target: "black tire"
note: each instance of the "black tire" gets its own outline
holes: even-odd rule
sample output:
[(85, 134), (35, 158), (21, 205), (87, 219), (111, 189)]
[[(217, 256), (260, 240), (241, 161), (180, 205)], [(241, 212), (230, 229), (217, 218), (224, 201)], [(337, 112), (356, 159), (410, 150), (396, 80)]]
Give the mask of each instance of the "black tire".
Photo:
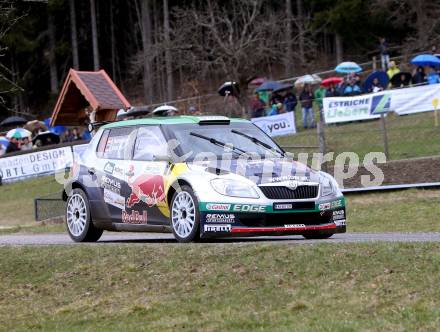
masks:
[[(81, 189), (73, 189), (69, 195), (67, 200), (66, 207), (66, 228), (69, 235), (73, 241), (78, 242), (94, 242), (98, 241), (104, 231), (95, 227), (92, 221), (90, 211), (90, 207), (88, 199), (86, 193)], [(79, 228), (74, 228), (78, 226), (73, 226), (73, 225), (77, 219), (76, 225), (80, 224), (80, 215), (82, 220), (86, 220), (84, 226), (79, 226)], [(80, 204), (81, 206), (80, 208), (74, 208), (75, 204)], [(75, 210), (79, 210), (76, 213)]]
[(311, 233), (307, 234), (302, 234), (303, 237), (307, 239), (327, 239), (333, 236), (335, 234), (333, 233)]
[[(180, 187), (181, 190), (175, 192), (172, 198), (170, 206), (170, 225), (175, 238), (178, 242), (185, 243), (198, 241), (200, 238), (200, 213), (198, 208), (199, 204), (198, 200), (191, 187), (187, 185), (184, 185)], [(179, 212), (182, 213), (179, 218), (179, 215), (174, 214), (175, 209), (179, 203), (175, 201), (183, 195), (185, 199), (191, 197), (194, 210), (194, 222), (191, 229), (187, 234), (183, 234), (179, 231), (179, 227), (178, 223), (176, 219), (187, 219), (183, 218), (183, 211)], [(186, 209), (185, 216), (190, 215), (190, 209)]]

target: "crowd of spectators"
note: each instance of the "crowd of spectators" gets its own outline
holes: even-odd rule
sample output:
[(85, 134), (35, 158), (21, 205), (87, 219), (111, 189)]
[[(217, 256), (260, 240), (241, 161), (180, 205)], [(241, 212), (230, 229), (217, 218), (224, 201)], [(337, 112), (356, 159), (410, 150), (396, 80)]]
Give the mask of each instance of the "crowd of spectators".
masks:
[[(382, 80), (377, 77), (372, 76), (367, 84), (368, 79), (367, 75), (364, 75), (364, 83), (359, 73), (350, 73), (338, 79), (339, 83), (322, 85), (317, 86), (309, 84), (302, 85), (298, 90), (294, 88), (289, 89), (283, 92), (275, 92), (270, 94), (266, 102), (260, 93), (256, 92), (252, 100), (250, 105), (252, 117), (258, 117), (276, 115), (288, 112), (294, 112), (299, 102), (301, 112), (303, 129), (315, 127), (313, 106), (316, 105), (321, 113), (323, 105), (323, 98), (327, 97), (346, 96), (353, 96), (368, 93), (373, 93), (389, 89), (400, 88), (429, 84), (435, 84), (440, 83), (440, 67), (415, 67), (412, 73), (408, 71), (402, 71), (396, 62), (390, 60), (389, 49), (386, 39), (381, 37), (379, 40), (379, 50), (381, 58), (382, 71), (376, 71), (375, 74), (380, 73), (387, 80)], [(436, 47), (432, 47), (432, 53), (438, 56)]]
[(87, 129), (80, 129), (76, 127), (71, 128), (67, 128), (61, 133), (56, 134), (52, 132), (49, 136), (47, 131), (36, 130), (31, 132), (30, 136), (19, 138), (14, 136), (10, 137), (2, 136), (2, 141), (0, 145), (0, 156), (11, 153), (21, 151), (26, 151), (36, 149), (44, 146), (49, 145), (79, 141), (88, 141), (91, 137)]

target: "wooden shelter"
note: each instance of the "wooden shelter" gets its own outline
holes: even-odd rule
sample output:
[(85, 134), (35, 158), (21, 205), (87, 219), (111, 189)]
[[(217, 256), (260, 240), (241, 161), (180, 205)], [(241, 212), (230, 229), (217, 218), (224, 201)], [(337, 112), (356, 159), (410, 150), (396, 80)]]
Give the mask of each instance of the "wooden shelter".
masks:
[(96, 71), (78, 71), (70, 69), (59, 96), (52, 115), (51, 125), (66, 125), (70, 126), (79, 125), (83, 125), (89, 118), (90, 113), (95, 112), (95, 121), (114, 121), (118, 110), (130, 108), (130, 104), (104, 70)]

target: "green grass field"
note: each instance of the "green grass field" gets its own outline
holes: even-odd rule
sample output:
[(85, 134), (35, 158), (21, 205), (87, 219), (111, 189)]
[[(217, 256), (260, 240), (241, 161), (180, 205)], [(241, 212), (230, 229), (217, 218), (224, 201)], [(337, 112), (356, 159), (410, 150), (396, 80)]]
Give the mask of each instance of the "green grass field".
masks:
[(355, 244), (286, 245), (257, 243), (252, 245), (240, 244), (169, 244), (90, 246), (8, 247), (0, 248), (0, 329), (5, 331), (54, 330), (73, 331), (119, 331), (123, 330), (166, 331), (416, 331), (435, 331), (440, 325), (440, 289), (437, 284), (440, 273), (440, 244), (397, 244), (389, 243)]
[(34, 219), (34, 200), (35, 198), (61, 191), (63, 187), (55, 181), (55, 176), (47, 176), (9, 184), (3, 184), (0, 188), (0, 228), (19, 225), (24, 227), (35, 224)]
[[(434, 127), (434, 116), (433, 112), (428, 112), (405, 116), (399, 116), (395, 114), (390, 114), (387, 118), (387, 123), (390, 157), (390, 159), (394, 160), (426, 156), (438, 155), (440, 151), (440, 127)], [(354, 152), (359, 154), (361, 162), (366, 153), (373, 152), (384, 152), (379, 120), (372, 121), (326, 126), (326, 132), (327, 150), (338, 153), (345, 152)], [(296, 120), (298, 131), (296, 135), (281, 137), (277, 139), (281, 146), (318, 146), (318, 141), (316, 129), (302, 129), (299, 109), (296, 114)], [(301, 152), (317, 152), (317, 149), (304, 150), (288, 149), (288, 151), (296, 153)]]

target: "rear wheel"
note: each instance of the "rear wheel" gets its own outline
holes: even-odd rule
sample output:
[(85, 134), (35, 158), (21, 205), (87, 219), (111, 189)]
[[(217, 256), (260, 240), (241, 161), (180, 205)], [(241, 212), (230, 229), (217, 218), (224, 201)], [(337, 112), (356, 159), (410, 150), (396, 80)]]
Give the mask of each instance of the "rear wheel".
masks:
[(96, 242), (101, 237), (103, 230), (95, 227), (92, 222), (90, 212), (89, 203), (86, 195), (82, 189), (73, 189), (67, 200), (66, 211), (66, 216), (67, 230), (70, 237), (76, 242)]
[(332, 233), (311, 233), (307, 234), (302, 234), (303, 237), (307, 239), (325, 239), (329, 238), (335, 234)]
[(200, 231), (199, 233), (200, 216), (198, 208), (198, 201), (191, 187), (184, 185), (179, 192), (175, 192), (171, 201), (171, 207), (170, 220), (173, 233), (177, 241), (182, 242), (191, 242), (199, 239)]

